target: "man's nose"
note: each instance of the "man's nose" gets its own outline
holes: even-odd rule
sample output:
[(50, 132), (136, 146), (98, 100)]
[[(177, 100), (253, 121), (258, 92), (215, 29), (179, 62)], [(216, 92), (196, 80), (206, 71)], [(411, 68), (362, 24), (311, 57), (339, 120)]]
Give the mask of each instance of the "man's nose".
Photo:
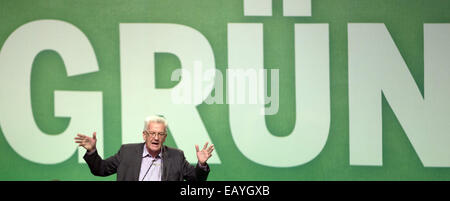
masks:
[(157, 140), (159, 140), (159, 134), (155, 134), (155, 135), (154, 139)]

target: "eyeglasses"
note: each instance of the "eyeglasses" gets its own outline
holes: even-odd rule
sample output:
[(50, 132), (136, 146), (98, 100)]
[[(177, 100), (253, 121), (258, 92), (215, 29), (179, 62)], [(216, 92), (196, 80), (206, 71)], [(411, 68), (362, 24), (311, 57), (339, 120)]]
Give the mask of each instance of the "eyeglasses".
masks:
[(158, 132), (151, 132), (146, 130), (143, 132), (153, 138), (154, 137), (155, 137), (157, 133), (160, 138), (167, 136), (165, 135), (168, 135), (164, 132), (162, 132), (156, 133)]

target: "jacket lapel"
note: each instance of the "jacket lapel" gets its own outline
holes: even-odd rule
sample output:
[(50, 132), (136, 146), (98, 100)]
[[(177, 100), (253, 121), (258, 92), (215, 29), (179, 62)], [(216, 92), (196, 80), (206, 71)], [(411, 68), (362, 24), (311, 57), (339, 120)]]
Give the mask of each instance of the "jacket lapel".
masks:
[(167, 181), (168, 173), (168, 168), (170, 165), (169, 156), (168, 158), (169, 154), (167, 151), (167, 146), (163, 146), (162, 160), (163, 166), (162, 172), (161, 181)]
[(137, 165), (134, 167), (133, 168), (133, 177), (135, 181), (139, 181), (140, 171), (142, 163), (142, 157), (143, 151), (145, 144), (146, 143), (142, 143), (138, 145), (140, 146), (136, 146), (136, 150), (135, 150), (137, 157), (134, 159), (137, 160), (133, 163)]

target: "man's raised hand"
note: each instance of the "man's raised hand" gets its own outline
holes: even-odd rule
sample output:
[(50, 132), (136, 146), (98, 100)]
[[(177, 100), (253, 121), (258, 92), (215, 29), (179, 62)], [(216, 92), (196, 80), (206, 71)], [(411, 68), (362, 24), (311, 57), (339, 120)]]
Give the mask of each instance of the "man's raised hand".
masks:
[(213, 155), (211, 154), (214, 149), (214, 145), (212, 145), (209, 147), (208, 148), (208, 143), (207, 141), (202, 150), (199, 150), (199, 146), (197, 145), (195, 145), (195, 146), (197, 153), (198, 162), (202, 165), (206, 165), (206, 161)]
[(77, 137), (73, 138), (75, 139), (75, 143), (76, 143), (80, 144), (78, 145), (84, 147), (89, 153), (95, 149), (96, 149), (96, 140), (97, 142), (96, 136), (96, 132), (94, 132), (92, 138), (88, 136), (81, 134), (77, 134)]

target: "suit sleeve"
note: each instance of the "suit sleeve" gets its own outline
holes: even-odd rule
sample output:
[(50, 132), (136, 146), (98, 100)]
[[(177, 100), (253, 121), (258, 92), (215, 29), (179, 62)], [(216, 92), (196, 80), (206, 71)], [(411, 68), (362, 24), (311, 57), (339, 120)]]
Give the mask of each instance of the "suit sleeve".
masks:
[[(120, 155), (120, 149), (119, 152), (113, 156), (110, 157), (105, 160), (104, 160), (99, 156), (97, 151), (94, 151), (94, 153), (88, 154), (86, 153), (83, 158), (85, 158), (84, 159), (88, 165), (92, 174), (96, 176), (108, 176), (113, 174), (117, 172), (117, 169), (120, 163), (120, 158), (121, 154)], [(123, 145), (121, 148), (122, 149)]]
[(208, 164), (206, 164), (206, 168), (201, 168), (197, 162), (197, 165), (195, 166), (191, 165), (185, 158), (183, 151), (182, 153), (182, 170), (183, 178), (188, 181), (206, 181), (210, 170)]

